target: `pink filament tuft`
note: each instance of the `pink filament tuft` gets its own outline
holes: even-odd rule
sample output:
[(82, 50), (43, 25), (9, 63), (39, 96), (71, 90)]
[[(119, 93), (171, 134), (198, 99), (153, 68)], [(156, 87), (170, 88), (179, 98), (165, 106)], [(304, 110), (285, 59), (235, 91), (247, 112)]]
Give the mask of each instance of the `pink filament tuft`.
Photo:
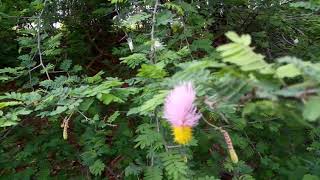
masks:
[(179, 85), (177, 86), (172, 90), (171, 91), (166, 98), (164, 106), (164, 118), (165, 118), (170, 122), (172, 126), (187, 126), (192, 127), (198, 124), (198, 120), (201, 118), (201, 114), (197, 113), (197, 110), (194, 104), (194, 102), (196, 98), (196, 93), (193, 87), (191, 82), (186, 82)]

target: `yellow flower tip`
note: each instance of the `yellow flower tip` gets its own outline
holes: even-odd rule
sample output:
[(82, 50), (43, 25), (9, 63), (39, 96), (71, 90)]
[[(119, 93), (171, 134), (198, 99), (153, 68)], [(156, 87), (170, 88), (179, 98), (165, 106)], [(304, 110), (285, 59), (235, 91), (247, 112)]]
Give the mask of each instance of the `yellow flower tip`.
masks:
[(238, 164), (238, 157), (234, 149), (233, 149), (229, 151), (230, 157), (232, 162), (236, 164), (237, 162)]
[(178, 142), (176, 143), (184, 145), (188, 143), (189, 143), (192, 137), (192, 128), (188, 126), (175, 126), (177, 127), (173, 127), (173, 133), (175, 142)]

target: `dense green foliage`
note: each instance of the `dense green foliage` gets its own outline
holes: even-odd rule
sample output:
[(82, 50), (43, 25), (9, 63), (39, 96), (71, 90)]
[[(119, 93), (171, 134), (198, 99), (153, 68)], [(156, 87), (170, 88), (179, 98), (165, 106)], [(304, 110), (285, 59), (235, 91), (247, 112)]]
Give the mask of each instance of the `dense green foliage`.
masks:
[[(0, 179), (146, 179), (155, 180), (166, 179), (179, 180), (186, 179), (205, 180), (228, 179), (296, 179), (313, 180), (320, 179), (320, 0), (303, 1), (297, 0), (179, 0), (175, 1), (161, 0), (132, 1), (128, 0), (18, 0), (0, 0)], [(191, 143), (183, 146), (174, 143), (169, 123), (163, 117), (163, 102), (169, 90), (182, 81), (192, 81), (197, 91), (197, 106), (202, 115), (199, 125), (193, 129), (194, 136)], [(239, 160), (236, 164), (230, 159), (222, 128), (229, 133)]]

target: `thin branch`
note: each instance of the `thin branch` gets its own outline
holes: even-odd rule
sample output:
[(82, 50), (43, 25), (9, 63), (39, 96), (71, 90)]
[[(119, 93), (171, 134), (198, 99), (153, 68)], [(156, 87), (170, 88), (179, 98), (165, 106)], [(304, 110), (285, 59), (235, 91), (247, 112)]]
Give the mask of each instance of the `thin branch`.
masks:
[[(160, 133), (160, 129), (159, 120), (157, 114), (157, 109), (155, 109), (154, 112), (154, 118), (156, 122), (157, 130), (157, 132), (161, 135), (163, 134)], [(155, 165), (154, 164), (154, 153), (153, 151), (151, 158), (151, 166)], [(165, 147), (166, 147), (166, 143), (164, 142)]]
[[(41, 66), (39, 65), (36, 66), (31, 69), (32, 68), (28, 66), (29, 72), (28, 71), (29, 77), (30, 86), (33, 90), (34, 91), (32, 84), (32, 80), (31, 71), (32, 71), (38, 68), (39, 67)], [(35, 51), (33, 57), (31, 59), (31, 63), (33, 61), (37, 53), (37, 51)]]
[(107, 115), (103, 118), (103, 122), (107, 125), (113, 127), (117, 127), (117, 125), (109, 123), (107, 123), (105, 122), (107, 117)]
[(66, 122), (67, 124), (74, 112), (73, 110), (69, 115), (65, 116), (65, 118), (63, 120), (61, 127), (63, 127)]
[[(188, 40), (187, 36), (184, 35), (184, 38), (186, 42), (188, 49), (191, 50), (190, 48), (190, 44)], [(183, 24), (183, 32), (186, 33), (186, 27), (185, 20), (184, 17), (182, 22)], [(190, 52), (190, 56), (193, 61), (194, 59), (194, 58), (192, 54), (192, 52)]]
[(298, 99), (302, 99), (307, 96), (310, 95), (314, 95), (320, 92), (320, 90), (318, 89), (306, 89), (305, 91), (298, 93), (294, 96), (294, 97)]
[[(254, 152), (255, 150), (256, 152), (256, 149), (254, 145), (251, 141), (249, 137), (245, 131), (243, 131), (245, 136), (246, 136), (247, 140), (248, 140), (249, 144)], [(262, 159), (262, 154), (261, 156), (260, 152), (257, 151), (258, 156), (259, 154), (260, 159)]]
[(10, 126), (10, 130), (9, 128), (0, 139), (0, 141), (1, 141), (7, 137), (11, 132), (14, 128), (16, 126), (12, 126), (11, 128)]
[(282, 33), (281, 35), (284, 41), (293, 46), (295, 46), (295, 44), (286, 39)]
[(280, 119), (278, 118), (270, 118), (272, 119), (260, 120), (248, 122), (246, 123), (250, 124), (261, 123), (272, 121)]
[(284, 5), (295, 1), (293, 0), (283, 0), (285, 1), (280, 1), (279, 3), (280, 7), (282, 5)]
[[(81, 114), (85, 119), (86, 121), (90, 121), (92, 119), (88, 117), (81, 112), (82, 111), (77, 110), (77, 112)], [(107, 125), (112, 127), (116, 127), (117, 125), (112, 124), (108, 123), (104, 123)], [(104, 119), (105, 121), (106, 116)]]
[(33, 71), (38, 68), (41, 67), (41, 64), (38, 64), (38, 65), (34, 67), (31, 69), (30, 68), (30, 72)]
[(180, 148), (182, 146), (180, 145), (168, 145), (166, 146), (168, 149), (175, 148)]
[[(126, 35), (117, 42), (121, 42), (123, 39), (127, 38), (125, 39), (130, 38), (127, 32), (125, 30), (123, 31), (125, 34)], [(115, 10), (117, 14), (117, 17), (118, 15), (120, 19), (120, 14), (117, 4), (115, 4)]]
[(73, 110), (70, 114), (70, 115), (65, 116), (65, 117), (62, 122), (61, 127), (62, 129), (63, 127), (63, 135), (64, 139), (67, 139), (68, 134), (69, 122), (70, 119), (74, 112)]
[(156, 21), (156, 17), (157, 9), (159, 4), (159, 0), (155, 0), (155, 3), (153, 11), (152, 20), (151, 36), (151, 47), (150, 58), (152, 63), (154, 64), (155, 62), (155, 54), (154, 39), (155, 41), (154, 37), (155, 25)]
[(34, 89), (32, 85), (32, 79), (31, 70), (29, 66), (28, 65), (29, 72), (28, 70), (29, 80), (30, 86), (32, 89), (33, 92), (34, 90)]
[(11, 18), (24, 19), (36, 19), (39, 17), (29, 16), (16, 16), (8, 15), (4, 15), (3, 19), (4, 18)]
[(221, 112), (217, 113), (220, 115), (223, 120), (227, 123), (229, 123), (229, 122), (225, 115)]
[(40, 64), (45, 72), (47, 76), (47, 79), (50, 80), (51, 80), (51, 79), (47, 70), (43, 62), (41, 48), (41, 41), (40, 30), (41, 14), (43, 13), (41, 13), (38, 19), (37, 37), (37, 45), (39, 58)]
[(40, 47), (41, 43), (40, 38), (40, 23), (41, 17), (44, 11), (47, 0), (44, 1), (44, 6), (41, 12), (40, 12), (39, 16), (35, 17), (17, 17), (17, 18), (34, 19), (38, 19), (37, 32), (37, 49), (34, 54), (31, 60), (33, 60), (38, 52), (40, 60), (40, 64), (32, 68), (28, 67), (29, 71), (28, 72), (29, 76), (29, 80), (30, 86), (34, 92), (34, 90), (32, 84), (32, 79), (31, 72), (36, 69), (42, 66), (44, 69), (46, 73), (48, 79), (50, 80), (50, 77), (48, 73), (45, 68), (44, 64), (43, 63), (41, 51)]
[(37, 53), (38, 53), (39, 57), (39, 65), (36, 66), (31, 69), (29, 69), (30, 84), (32, 87), (31, 78), (31, 71), (32, 71), (40, 67), (42, 67), (46, 74), (48, 80), (52, 80), (51, 79), (47, 70), (43, 62), (41, 48), (41, 39), (40, 32), (41, 24), (41, 18), (44, 11), (47, 0), (44, 1), (44, 6), (40, 13), (36, 19), (38, 19), (37, 28), (37, 49), (33, 57), (32, 56), (32, 60), (34, 59)]
[(81, 114), (86, 120), (87, 121), (91, 119), (89, 118), (82, 113), (81, 111), (77, 110), (77, 112)]
[(214, 128), (214, 129), (218, 131), (223, 135), (225, 142), (227, 146), (228, 151), (230, 156), (230, 158), (233, 163), (237, 163), (238, 161), (238, 157), (234, 149), (233, 142), (232, 144), (232, 139), (230, 137), (229, 133), (221, 127), (216, 126), (207, 121), (204, 117), (202, 119), (209, 125)]
[(222, 130), (222, 128), (215, 125), (211, 123), (207, 120), (205, 120), (207, 119), (202, 116), (202, 118), (207, 124), (215, 129), (215, 130), (220, 131)]
[(154, 113), (155, 118), (157, 129), (158, 134), (160, 131), (160, 126), (159, 121), (156, 110), (155, 108)]
[(21, 121), (20, 124), (19, 124), (16, 126), (12, 126), (8, 128), (2, 137), (0, 137), (0, 141), (1, 141), (7, 137), (14, 129), (20, 125), (21, 127), (22, 123), (23, 123), (28, 119), (25, 119)]

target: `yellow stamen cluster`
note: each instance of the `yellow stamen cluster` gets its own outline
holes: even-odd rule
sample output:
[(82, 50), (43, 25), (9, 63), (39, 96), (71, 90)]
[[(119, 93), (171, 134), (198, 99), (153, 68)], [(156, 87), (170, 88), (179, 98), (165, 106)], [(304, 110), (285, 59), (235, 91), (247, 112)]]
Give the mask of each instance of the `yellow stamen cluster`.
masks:
[(184, 145), (188, 143), (189, 143), (192, 137), (192, 128), (188, 126), (175, 126), (177, 127), (173, 127), (173, 133), (175, 142), (178, 142), (176, 143)]

